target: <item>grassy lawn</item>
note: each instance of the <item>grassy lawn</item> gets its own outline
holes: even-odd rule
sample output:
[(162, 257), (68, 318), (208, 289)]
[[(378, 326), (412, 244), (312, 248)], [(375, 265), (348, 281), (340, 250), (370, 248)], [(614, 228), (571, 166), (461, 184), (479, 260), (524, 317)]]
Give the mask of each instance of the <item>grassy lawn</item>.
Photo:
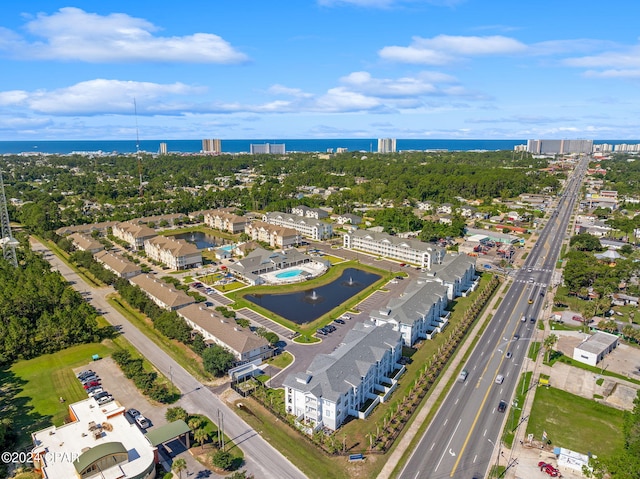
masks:
[(238, 281), (233, 281), (231, 282), (226, 284), (213, 286), (215, 289), (224, 293), (225, 292), (233, 291), (239, 289), (244, 288), (246, 285)]
[(294, 359), (290, 353), (286, 351), (282, 353), (267, 360), (266, 362), (271, 365), (278, 368), (283, 369), (292, 363)]
[(590, 452), (596, 455), (612, 455), (623, 451), (624, 441), (622, 430), (623, 420), (623, 411), (603, 405), (592, 400), (580, 397), (561, 390), (550, 387), (538, 387), (536, 392), (526, 432), (533, 434), (536, 439), (540, 440), (544, 430), (554, 446), (565, 447), (578, 452), (585, 453)]
[[(52, 425), (63, 425), (67, 416), (69, 404), (87, 398), (86, 393), (71, 369), (91, 363), (92, 355), (98, 354), (102, 357), (109, 356), (113, 350), (113, 345), (91, 343), (71, 347), (56, 353), (43, 355), (37, 358), (16, 362), (11, 367), (0, 372), (1, 393), (0, 398), (0, 408), (5, 416), (13, 416), (18, 437), (18, 443), (23, 446), (31, 442), (30, 433)], [(65, 402), (60, 402), (59, 397), (64, 398)]]
[[(227, 296), (235, 302), (233, 306), (236, 310), (245, 307), (249, 308), (286, 327), (303, 335), (312, 336), (316, 329), (325, 325), (359, 303), (369, 295), (383, 286), (393, 276), (390, 272), (351, 261), (347, 261), (334, 266), (326, 273), (320, 277), (300, 283), (286, 285), (264, 286), (264, 285), (245, 288), (240, 292), (231, 293)], [(344, 270), (351, 267), (380, 275), (380, 279), (355, 295), (331, 311), (312, 322), (302, 326), (288, 320), (245, 299), (244, 295), (255, 294), (289, 293), (321, 286), (326, 284), (340, 277)]]
[(505, 427), (502, 438), (507, 447), (511, 449), (517, 428), (518, 429), (523, 406), (530, 384), (533, 373), (530, 371), (522, 375), (519, 381), (512, 404), (509, 409), (509, 419)]
[(527, 355), (530, 359), (535, 361), (539, 352), (541, 348), (541, 342), (537, 342), (535, 341), (530, 343), (529, 350)]

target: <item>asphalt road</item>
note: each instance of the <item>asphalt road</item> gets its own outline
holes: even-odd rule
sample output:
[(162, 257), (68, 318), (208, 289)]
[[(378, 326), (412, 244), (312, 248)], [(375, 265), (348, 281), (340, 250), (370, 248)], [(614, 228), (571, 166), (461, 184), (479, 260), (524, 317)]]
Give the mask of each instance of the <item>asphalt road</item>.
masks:
[[(529, 343), (538, 333), (536, 324), (531, 322), (532, 316), (536, 321), (544, 304), (546, 290), (549, 285), (586, 167), (585, 158), (576, 169), (558, 202), (555, 212), (551, 215), (540, 236), (483, 334), (464, 367), (469, 372), (466, 381), (455, 383), (399, 476), (406, 479), (450, 477), (464, 479), (485, 477), (494, 457), (498, 457), (499, 438), (504, 424), (509, 422), (512, 429), (519, 425), (513, 422), (511, 400), (518, 382), (522, 365), (526, 359)], [(507, 402), (506, 412), (498, 412), (497, 408), (500, 401)], [(501, 384), (495, 383), (498, 375), (505, 377)]]
[(122, 333), (140, 352), (148, 360), (180, 389), (182, 396), (177, 404), (189, 412), (204, 414), (215, 421), (218, 410), (222, 412), (224, 420), (224, 431), (245, 453), (246, 464), (245, 469), (258, 478), (291, 479), (301, 479), (307, 477), (286, 458), (268, 443), (254, 430), (240, 418), (212, 392), (199, 382), (127, 320), (107, 302), (106, 296), (114, 291), (111, 287), (93, 288), (88, 285), (72, 270), (57, 257), (48, 251), (44, 245), (32, 239), (31, 243), (33, 251), (40, 251), (51, 264), (53, 268), (57, 270), (97, 309), (101, 311), (110, 324), (119, 326)]

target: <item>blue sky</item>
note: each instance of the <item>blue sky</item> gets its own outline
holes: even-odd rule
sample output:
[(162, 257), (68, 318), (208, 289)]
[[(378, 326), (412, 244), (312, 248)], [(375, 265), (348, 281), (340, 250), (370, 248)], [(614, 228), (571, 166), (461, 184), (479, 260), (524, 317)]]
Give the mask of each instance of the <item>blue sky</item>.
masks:
[(279, 0), (83, 1), (33, 0), (0, 3), (0, 140), (132, 139), (136, 134), (135, 100), (139, 138), (160, 140), (214, 138), (229, 139), (338, 138), (460, 138), (499, 139), (554, 138), (640, 139), (640, 46), (634, 22), (640, 12), (640, 2), (589, 2), (569, 0), (504, 1), (498, 0)]

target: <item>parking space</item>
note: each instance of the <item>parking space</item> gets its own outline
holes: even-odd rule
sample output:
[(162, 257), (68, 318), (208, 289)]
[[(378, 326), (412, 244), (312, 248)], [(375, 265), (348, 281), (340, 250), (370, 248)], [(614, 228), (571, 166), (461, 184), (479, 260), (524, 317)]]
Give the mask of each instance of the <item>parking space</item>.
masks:
[[(151, 404), (147, 398), (138, 390), (131, 380), (127, 379), (117, 364), (110, 358), (105, 358), (90, 363), (74, 370), (76, 374), (83, 370), (90, 369), (94, 371), (100, 379), (102, 389), (109, 392), (118, 403), (128, 409), (136, 409), (145, 417), (149, 419), (151, 427), (166, 424), (165, 413), (168, 406)], [(133, 418), (127, 416), (130, 422), (133, 422)]]
[(247, 308), (242, 308), (236, 312), (236, 316), (239, 318), (248, 320), (255, 325), (259, 327), (263, 327), (273, 332), (282, 338), (292, 338), (295, 334), (295, 332), (259, 314)]

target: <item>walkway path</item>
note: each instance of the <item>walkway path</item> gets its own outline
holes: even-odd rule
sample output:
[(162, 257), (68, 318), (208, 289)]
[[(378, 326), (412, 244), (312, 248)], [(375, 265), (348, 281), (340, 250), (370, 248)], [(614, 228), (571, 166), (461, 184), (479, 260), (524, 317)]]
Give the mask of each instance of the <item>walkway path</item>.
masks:
[(124, 336), (139, 352), (167, 377), (171, 375), (173, 383), (181, 391), (182, 396), (178, 404), (189, 412), (202, 414), (215, 419), (219, 410), (224, 416), (225, 433), (245, 451), (246, 469), (256, 477), (280, 479), (301, 479), (305, 477), (290, 461), (268, 443), (254, 430), (233, 412), (219, 397), (198, 381), (108, 303), (106, 296), (114, 292), (112, 287), (93, 288), (86, 284), (83, 279), (56, 256), (51, 254), (43, 244), (31, 238), (32, 250), (47, 254), (47, 259), (73, 286), (77, 290), (88, 296), (91, 304), (97, 309), (102, 311), (106, 320), (113, 325), (119, 325)]

